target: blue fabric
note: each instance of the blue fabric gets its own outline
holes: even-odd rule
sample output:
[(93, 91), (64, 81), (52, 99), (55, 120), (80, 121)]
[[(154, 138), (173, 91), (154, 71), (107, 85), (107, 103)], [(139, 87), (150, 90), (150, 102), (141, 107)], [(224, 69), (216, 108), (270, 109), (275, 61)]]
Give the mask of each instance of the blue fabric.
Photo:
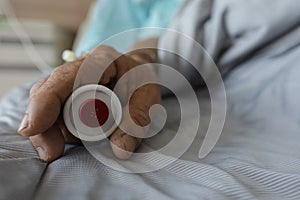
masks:
[[(98, 0), (92, 12), (91, 18), (87, 25), (86, 31), (84, 33), (75, 50), (76, 55), (78, 56), (90, 50), (108, 38), (118, 33), (136, 28), (153, 27), (163, 28), (167, 27), (183, 1), (184, 0), (121, 0), (123, 1), (115, 0)], [(124, 39), (122, 43), (111, 43), (111, 41), (104, 42), (104, 44), (110, 45), (121, 51), (128, 49), (136, 40), (148, 37), (155, 37), (161, 34), (161, 29), (142, 30), (135, 34), (130, 35), (129, 38)]]

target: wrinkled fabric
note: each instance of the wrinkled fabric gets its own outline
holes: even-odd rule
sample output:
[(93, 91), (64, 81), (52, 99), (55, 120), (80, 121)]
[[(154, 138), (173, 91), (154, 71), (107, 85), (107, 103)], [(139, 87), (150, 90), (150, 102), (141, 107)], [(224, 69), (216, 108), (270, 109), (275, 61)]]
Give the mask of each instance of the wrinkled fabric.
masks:
[[(218, 199), (222, 200), (243, 199), (285, 199), (300, 200), (300, 115), (299, 108), (300, 96), (299, 92), (300, 86), (299, 80), (300, 72), (299, 64), (300, 50), (300, 2), (296, 0), (246, 0), (218, 0), (212, 1), (192, 0), (186, 2), (177, 15), (171, 27), (190, 35), (205, 47), (217, 65), (224, 78), (227, 96), (227, 117), (221, 137), (212, 152), (205, 159), (199, 160), (198, 154), (210, 117), (210, 97), (204, 89), (197, 92), (201, 113), (200, 129), (194, 142), (182, 157), (164, 168), (154, 172), (135, 174), (123, 173), (112, 169), (99, 162), (90, 155), (84, 147), (76, 146), (67, 149), (64, 156), (48, 165), (38, 159), (37, 155), (29, 141), (16, 133), (26, 105), (30, 85), (17, 89), (6, 96), (0, 103), (0, 199), (73, 199), (186, 199)], [(164, 130), (157, 136), (145, 140), (139, 151), (143, 151), (147, 147), (156, 148), (166, 143), (174, 136), (180, 115), (178, 111), (178, 103), (174, 97), (162, 100), (166, 110), (171, 112)], [(180, 38), (164, 35), (160, 41), (162, 48), (176, 49), (200, 64), (196, 67), (206, 67), (209, 76), (210, 66), (200, 65), (206, 63), (200, 59), (201, 55), (193, 56), (188, 43), (182, 43)], [(172, 63), (172, 55), (161, 54), (160, 59), (189, 77), (191, 66), (184, 63)], [(104, 142), (100, 150), (104, 153), (110, 151), (109, 144)], [(188, 121), (198, 120), (186, 115)], [(191, 82), (200, 82), (192, 77)], [(187, 17), (188, 14), (197, 18)], [(187, 136), (191, 133), (186, 131)]]
[[(273, 1), (269, 0), (264, 1), (256, 0), (247, 1), (247, 2), (235, 0), (217, 0), (213, 1), (209, 0), (188, 0), (184, 4), (169, 28), (177, 32), (171, 31), (163, 34), (159, 42), (159, 48), (166, 50), (160, 52), (159, 56), (162, 62), (175, 68), (187, 76), (193, 84), (199, 84), (199, 76), (195, 76), (189, 63), (197, 63), (195, 67), (204, 69), (205, 75), (209, 76), (211, 72), (211, 67), (207, 62), (207, 58), (203, 54), (207, 53), (216, 64), (221, 74), (224, 76), (236, 67), (245, 62), (251, 61), (253, 57), (275, 56), (280, 55), (299, 45), (300, 36), (299, 31), (299, 23), (300, 15), (299, 8), (300, 2), (293, 0), (282, 1), (278, 0)], [(194, 44), (193, 39), (203, 47), (206, 51), (195, 52)], [(175, 55), (168, 54), (167, 51), (173, 51), (187, 59), (187, 61), (181, 59)], [(187, 36), (193, 40), (186, 40)]]

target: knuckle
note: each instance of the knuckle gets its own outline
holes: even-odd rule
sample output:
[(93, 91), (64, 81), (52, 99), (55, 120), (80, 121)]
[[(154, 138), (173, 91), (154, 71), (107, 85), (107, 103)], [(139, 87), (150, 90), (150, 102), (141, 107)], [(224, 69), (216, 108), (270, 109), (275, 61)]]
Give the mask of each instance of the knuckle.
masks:
[(113, 47), (104, 45), (99, 45), (101, 46), (97, 46), (92, 52), (92, 56), (93, 55), (97, 58), (108, 58), (112, 60), (110, 61), (113, 61), (121, 55), (120, 53), (116, 51)]
[(82, 61), (80, 61), (76, 60), (76, 61), (66, 63), (54, 69), (51, 74), (50, 77), (57, 76), (61, 76), (65, 74), (69, 74), (72, 73), (77, 72), (82, 63)]
[(72, 66), (72, 67), (76, 69), (80, 67), (83, 62), (85, 58), (83, 59), (77, 60), (67, 63), (68, 64)]
[(31, 88), (29, 92), (29, 96), (32, 97), (37, 91), (37, 89), (38, 87), (36, 83), (35, 86), (34, 84), (32, 88)]
[(96, 47), (96, 51), (103, 52), (101, 51), (105, 52), (116, 53), (117, 52), (113, 47), (105, 45), (100, 45)]
[(29, 93), (30, 96), (37, 92), (42, 85), (46, 82), (49, 76), (46, 77), (42, 79), (38, 82), (33, 85), (30, 90)]
[(37, 87), (33, 86), (30, 90), (29, 94), (31, 95), (29, 95), (30, 101), (32, 101), (38, 98), (39, 94), (38, 96), (40, 90), (37, 89)]
[(66, 64), (68, 65), (64, 65), (53, 70), (53, 71), (51, 74), (48, 82), (50, 83), (54, 83), (52, 82), (59, 84), (63, 83), (65, 85), (73, 84), (74, 80), (76, 77), (78, 70), (79, 66), (77, 67), (73, 67), (75, 66), (70, 63)]
[(51, 74), (50, 77), (57, 76), (59, 75), (60, 77), (61, 74), (66, 72), (67, 71), (66, 67), (67, 68), (66, 66), (68, 66), (72, 63), (68, 63), (64, 65), (62, 65), (54, 69)]
[(137, 108), (132, 109), (132, 113), (131, 111), (130, 114), (134, 122), (143, 127), (144, 126), (146, 126), (150, 124), (151, 120), (147, 112), (145, 112), (145, 109), (139, 107), (135, 107)]

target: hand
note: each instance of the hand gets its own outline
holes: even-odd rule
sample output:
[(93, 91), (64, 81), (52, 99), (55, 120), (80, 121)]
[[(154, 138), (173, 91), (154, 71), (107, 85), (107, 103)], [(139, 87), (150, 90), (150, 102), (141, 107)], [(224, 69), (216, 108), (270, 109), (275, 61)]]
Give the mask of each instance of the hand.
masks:
[[(73, 62), (67, 63), (57, 68), (47, 77), (43, 79), (31, 88), (29, 102), (25, 112), (25, 115), (18, 132), (24, 136), (28, 137), (38, 152), (41, 159), (50, 162), (58, 158), (63, 155), (65, 143), (79, 143), (80, 141), (68, 132), (62, 119), (61, 110), (66, 100), (73, 91), (74, 83), (80, 70), (84, 67), (88, 72), (87, 76), (82, 78), (80, 85), (94, 83), (108, 86), (113, 85), (127, 72), (131, 69), (141, 64), (141, 60), (132, 58), (137, 56), (122, 55), (110, 47), (104, 46), (99, 46), (88, 54), (81, 58)], [(154, 84), (147, 84), (137, 89), (133, 94), (129, 102), (129, 112), (133, 121), (141, 126), (145, 126), (150, 123), (150, 119), (148, 115), (149, 108), (154, 104), (160, 104), (160, 93), (159, 86)], [(125, 133), (118, 127), (111, 136), (110, 139), (112, 150), (117, 157), (121, 159), (128, 159), (141, 143), (141, 137), (134, 137)], [(93, 82), (89, 78), (102, 71), (104, 72), (100, 80)], [(129, 116), (123, 116), (121, 124), (125, 126), (129, 121)], [(149, 74), (155, 75), (155, 70), (149, 69)], [(128, 84), (135, 81), (131, 79)], [(110, 67), (105, 69), (106, 65)], [(111, 59), (114, 62), (110, 63)]]

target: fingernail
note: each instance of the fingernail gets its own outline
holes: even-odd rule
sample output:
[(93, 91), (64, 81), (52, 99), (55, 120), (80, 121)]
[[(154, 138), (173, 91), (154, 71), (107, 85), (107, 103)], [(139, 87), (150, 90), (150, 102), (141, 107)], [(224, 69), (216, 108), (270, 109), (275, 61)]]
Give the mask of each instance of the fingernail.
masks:
[(28, 123), (29, 125), (28, 118), (28, 114), (25, 114), (25, 115), (22, 121), (18, 130), (19, 133), (23, 133), (21, 132), (26, 129), (27, 127), (28, 129)]
[(38, 152), (40, 159), (45, 160), (43, 161), (47, 161), (47, 152), (41, 147), (37, 147), (36, 150)]

